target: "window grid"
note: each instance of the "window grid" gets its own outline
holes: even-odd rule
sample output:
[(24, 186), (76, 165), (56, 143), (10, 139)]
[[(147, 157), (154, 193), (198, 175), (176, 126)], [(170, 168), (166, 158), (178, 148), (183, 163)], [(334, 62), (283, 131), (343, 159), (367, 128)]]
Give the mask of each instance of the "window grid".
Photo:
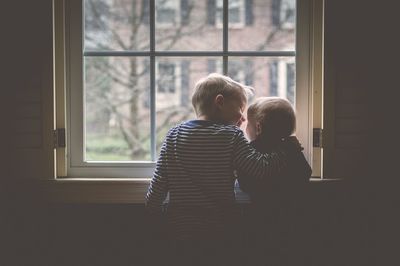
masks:
[(155, 75), (156, 69), (156, 58), (154, 53), (155, 51), (155, 42), (156, 44), (155, 37), (155, 0), (150, 0), (149, 2), (150, 8), (149, 6), (150, 12), (149, 16), (150, 20), (150, 111), (150, 123), (151, 121), (150, 130), (151, 137), (150, 142), (151, 148), (150, 153), (151, 151), (151, 157), (152, 161), (155, 161), (156, 157), (156, 104), (155, 106), (156, 100), (156, 79)]
[(229, 51), (228, 47), (229, 33), (229, 9), (228, 4), (229, 0), (223, 0), (223, 39), (222, 37), (223, 47), (222, 51), (156, 51), (155, 42), (156, 44), (155, 35), (156, 11), (155, 4), (157, 0), (149, 0), (149, 17), (150, 39), (150, 50), (148, 51), (83, 51), (83, 57), (110, 56), (120, 56), (124, 57), (133, 56), (142, 56), (150, 58), (150, 127), (151, 140), (150, 142), (151, 148), (151, 160), (155, 161), (157, 157), (156, 150), (156, 69), (156, 57), (187, 57), (191, 56), (208, 57), (222, 57), (223, 74), (228, 76), (228, 61), (229, 57), (241, 56), (254, 57), (294, 57), (297, 53), (294, 51)]

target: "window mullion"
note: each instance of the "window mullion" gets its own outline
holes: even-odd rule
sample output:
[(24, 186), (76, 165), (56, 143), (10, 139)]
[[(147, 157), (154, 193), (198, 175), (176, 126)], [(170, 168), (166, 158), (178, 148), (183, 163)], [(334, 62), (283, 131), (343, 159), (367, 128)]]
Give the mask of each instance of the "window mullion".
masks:
[(156, 98), (155, 83), (156, 85), (155, 78), (155, 0), (150, 0), (149, 5), (150, 15), (149, 13), (150, 25), (150, 115), (151, 113), (150, 121), (151, 125), (150, 128), (151, 139), (150, 144), (151, 142), (151, 157), (152, 161), (156, 161)]
[(116, 57), (123, 56), (146, 56), (148, 57), (152, 55), (159, 57), (163, 56), (168, 57), (205, 57), (203, 56), (216, 57), (224, 56), (231, 57), (235, 56), (244, 57), (260, 56), (271, 57), (291, 57), (296, 55), (295, 50), (285, 50), (281, 51), (277, 50), (273, 51), (272, 50), (264, 51), (217, 51), (183, 51), (175, 50), (173, 51), (156, 51), (152, 52), (148, 51), (84, 51), (84, 56), (112, 56)]
[(223, 0), (223, 55), (223, 74), (227, 75), (228, 71), (228, 54), (227, 56), (228, 48), (228, 24), (229, 20), (228, 15), (228, 0)]

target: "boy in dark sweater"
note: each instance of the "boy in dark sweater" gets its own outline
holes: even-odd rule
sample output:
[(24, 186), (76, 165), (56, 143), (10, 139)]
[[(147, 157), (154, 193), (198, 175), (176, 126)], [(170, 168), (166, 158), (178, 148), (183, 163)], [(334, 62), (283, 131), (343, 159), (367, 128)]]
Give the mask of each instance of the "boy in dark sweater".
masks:
[(288, 100), (277, 97), (260, 97), (248, 107), (246, 132), (251, 144), (257, 151), (267, 154), (278, 152), (286, 155), (287, 162), (278, 174), (266, 179), (248, 178), (247, 174), (238, 172), (238, 181), (241, 189), (249, 194), (251, 201), (250, 213), (248, 222), (251, 229), (251, 244), (255, 246), (249, 250), (255, 251), (251, 257), (255, 260), (251, 265), (285, 265), (303, 265), (305, 254), (301, 249), (301, 239), (305, 231), (305, 215), (304, 211), (307, 186), (311, 173), (311, 169), (302, 152), (302, 146), (286, 145), (295, 139), (294, 135), (296, 122), (295, 111)]

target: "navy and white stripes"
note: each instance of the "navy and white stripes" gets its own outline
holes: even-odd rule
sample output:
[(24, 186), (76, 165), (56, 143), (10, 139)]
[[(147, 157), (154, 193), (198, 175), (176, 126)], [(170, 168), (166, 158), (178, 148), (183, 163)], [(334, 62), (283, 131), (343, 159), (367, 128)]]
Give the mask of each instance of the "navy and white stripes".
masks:
[[(278, 174), (284, 163), (283, 156), (279, 154), (268, 154), (264, 155), (257, 152), (249, 144), (242, 131), (236, 126), (218, 124), (211, 121), (199, 120), (193, 120), (180, 124), (169, 131), (163, 144), (153, 177), (146, 198), (146, 208), (153, 213), (160, 213), (163, 202), (169, 192), (168, 217), (169, 221), (176, 225), (179, 231), (192, 230), (200, 218), (199, 214), (204, 213), (209, 219), (210, 224), (218, 224), (217, 219), (212, 219), (234, 208), (235, 203), (234, 190), (234, 176), (233, 171), (237, 170), (252, 178), (266, 178)], [(202, 221), (202, 226), (207, 227), (207, 222)]]

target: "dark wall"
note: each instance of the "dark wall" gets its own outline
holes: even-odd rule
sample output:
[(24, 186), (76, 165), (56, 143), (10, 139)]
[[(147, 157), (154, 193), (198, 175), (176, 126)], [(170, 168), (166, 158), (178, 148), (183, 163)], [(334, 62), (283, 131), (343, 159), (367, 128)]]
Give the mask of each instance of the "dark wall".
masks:
[[(40, 195), (28, 194), (16, 194), (11, 199), (13, 204), (2, 210), (2, 247), (1, 265), (160, 265), (166, 255), (165, 232), (151, 221), (145, 212), (143, 204), (60, 204), (50, 203), (40, 200)], [(305, 247), (310, 265), (320, 266), (357, 265), (374, 265), (374, 230), (369, 211), (363, 201), (364, 197), (359, 193), (354, 195), (354, 190), (344, 182), (312, 183), (309, 198), (309, 203), (303, 215), (307, 217), (306, 236), (302, 241), (302, 246)], [(241, 252), (231, 254), (245, 265), (249, 258), (249, 230), (254, 221), (249, 218), (248, 205), (241, 205), (243, 209), (241, 220), (242, 228), (238, 228), (236, 240)]]

